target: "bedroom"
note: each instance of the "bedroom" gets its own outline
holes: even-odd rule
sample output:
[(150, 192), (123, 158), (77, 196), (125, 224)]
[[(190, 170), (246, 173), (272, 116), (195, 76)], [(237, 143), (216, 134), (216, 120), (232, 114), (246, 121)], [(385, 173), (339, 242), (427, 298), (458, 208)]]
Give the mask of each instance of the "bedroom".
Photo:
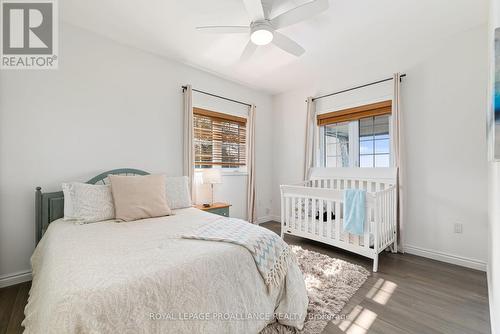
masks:
[[(52, 327), (49, 316), (42, 316), (43, 307), (58, 307), (59, 285), (56, 293), (43, 287), (34, 291), (32, 282), (79, 274), (84, 261), (72, 257), (86, 250), (85, 244), (63, 255), (50, 253), (68, 245), (45, 234), (42, 271), (32, 277), (32, 256), (41, 232), (58, 236), (57, 226), (70, 226), (75, 229), (96, 228), (104, 223), (75, 224), (70, 221), (37, 230), (38, 213), (49, 207), (35, 208), (36, 186), (45, 194), (62, 191), (62, 183), (85, 182), (104, 172), (126, 167), (169, 177), (189, 176), (194, 189), (190, 197), (196, 217), (214, 217), (203, 210), (228, 216), (236, 227), (244, 219), (280, 235), (296, 217), (282, 197), (282, 185), (290, 186), (315, 176), (306, 167), (348, 167), (350, 174), (362, 169), (360, 179), (370, 177), (369, 168), (359, 168), (362, 158), (373, 162), (372, 166), (390, 169), (395, 166), (394, 145), (394, 89), (399, 88), (401, 174), (402, 221), (397, 254), (378, 247), (378, 269), (374, 272), (374, 233), (366, 234), (367, 240), (343, 239), (369, 250), (340, 245), (340, 237), (330, 243), (290, 230), (283, 238), (294, 249), (304, 278), (323, 267), (336, 266), (342, 270), (318, 278), (324, 286), (315, 292), (307, 288), (308, 301), (318, 300), (331, 306), (314, 312), (328, 319), (307, 321), (306, 333), (495, 333), (500, 332), (500, 212), (498, 208), (500, 169), (487, 131), (495, 78), (495, 29), (500, 26), (500, 5), (498, 1), (361, 1), (331, 0), (303, 21), (272, 31), (273, 39), (280, 34), (298, 43), (305, 52), (296, 56), (277, 46), (279, 38), (243, 55), (251, 33), (213, 34), (196, 30), (199, 26), (250, 25), (257, 1), (147, 1), (138, 6), (135, 1), (66, 1), (48, 2), (55, 5), (52, 51), (57, 55), (55, 69), (11, 68), (3, 61), (0, 71), (0, 320), (0, 333), (22, 332), (25, 314), (38, 315), (25, 332), (76, 332)], [(257, 312), (274, 311), (254, 261), (244, 247), (201, 240), (184, 240), (201, 254), (230, 248), (238, 266), (223, 266), (215, 275), (234, 289), (209, 290), (218, 285), (209, 283), (195, 295), (203, 305), (214, 300), (214, 307), (196, 311), (229, 313), (242, 311), (238, 306), (222, 307), (223, 301), (237, 300)], [(229, 134), (234, 151), (217, 144), (208, 158), (202, 154), (200, 127), (193, 126), (192, 147), (199, 162), (186, 169), (186, 105), (187, 93), (181, 86), (191, 86), (192, 122), (208, 118), (215, 124), (229, 123), (239, 132)], [(229, 332), (256, 333), (273, 320), (199, 321), (150, 320), (141, 314), (134, 317), (144, 333), (174, 332), (178, 326), (187, 326), (185, 332)], [(311, 219), (315, 231), (328, 237), (324, 228), (335, 224), (345, 210), (329, 197), (295, 202), (295, 212)], [(310, 2), (302, 0), (262, 1), (269, 19)], [(392, 103), (368, 125), (353, 109), (386, 101)], [(165, 305), (151, 297), (131, 304), (161, 317)], [(139, 228), (143, 238), (156, 233), (138, 220), (109, 226)], [(236, 296), (238, 284), (224, 281), (232, 275), (253, 286)], [(330, 113), (342, 111), (350, 117), (319, 124)], [(182, 214), (155, 219), (182, 226)], [(210, 274), (179, 273), (188, 283)], [(100, 249), (114, 255), (126, 270), (128, 260), (111, 249)], [(53, 272), (50, 262), (63, 264), (75, 270)], [(150, 244), (130, 243), (138, 247), (169, 244), (154, 237)], [(326, 141), (341, 150), (341, 154), (327, 154)], [(116, 245), (121, 239), (100, 235), (101, 241)], [(348, 154), (340, 143), (341, 133), (348, 136)], [(219, 162), (222, 152), (232, 160), (226, 166)], [(54, 202), (51, 213), (61, 213), (61, 202)], [(162, 270), (161, 261), (151, 261), (149, 268)], [(308, 106), (307, 99), (347, 91), (316, 100)], [(179, 306), (191, 299), (176, 294)], [(36, 299), (27, 309), (29, 289)], [(145, 278), (164, 280), (158, 271)], [(248, 104), (256, 106), (251, 123)], [(396, 86), (393, 73), (404, 75)], [(205, 265), (220, 258), (205, 256)], [(384, 136), (375, 139), (378, 124)], [(83, 283), (75, 281), (72, 287), (78, 290)], [(130, 322), (129, 332), (140, 331)], [(244, 295), (252, 290), (259, 299)], [(3, 43), (2, 59), (9, 53)], [(89, 322), (93, 321), (90, 311), (84, 314)], [(4, 0), (2, 5), (24, 2)], [(363, 137), (359, 130), (373, 129)], [(81, 296), (72, 302), (86, 304)], [(385, 79), (391, 80), (352, 90)], [(388, 173), (392, 183), (399, 177)], [(117, 332), (108, 328), (94, 332)], [(202, 207), (215, 202), (219, 207)], [(192, 297), (195, 290), (182, 292)], [(296, 277), (294, 284), (305, 284)], [(7, 29), (2, 15), (2, 30)]]

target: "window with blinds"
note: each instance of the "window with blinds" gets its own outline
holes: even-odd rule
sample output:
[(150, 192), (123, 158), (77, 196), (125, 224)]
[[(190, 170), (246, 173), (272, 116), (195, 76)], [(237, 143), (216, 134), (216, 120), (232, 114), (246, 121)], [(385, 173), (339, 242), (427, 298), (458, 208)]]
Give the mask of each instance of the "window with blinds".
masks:
[(215, 166), (219, 166), (223, 168), (240, 168), (246, 165), (246, 118), (226, 114), (198, 108), (193, 108), (195, 165), (195, 168), (211, 168)]
[(392, 101), (389, 100), (375, 103), (318, 115), (317, 122), (319, 129), (320, 139), (319, 144), (321, 165), (325, 167), (389, 167), (391, 163), (390, 140), (390, 120), (392, 108)]

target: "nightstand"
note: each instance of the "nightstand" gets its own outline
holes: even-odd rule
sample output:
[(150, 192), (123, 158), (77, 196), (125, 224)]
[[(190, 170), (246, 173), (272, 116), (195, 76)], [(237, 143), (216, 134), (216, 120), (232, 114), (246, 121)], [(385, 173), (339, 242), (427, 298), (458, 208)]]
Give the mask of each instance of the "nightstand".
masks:
[(195, 208), (205, 211), (215, 214), (220, 215), (225, 217), (229, 217), (229, 209), (231, 205), (226, 203), (216, 202), (218, 203), (215, 203), (209, 207), (205, 207), (202, 205), (195, 205)]

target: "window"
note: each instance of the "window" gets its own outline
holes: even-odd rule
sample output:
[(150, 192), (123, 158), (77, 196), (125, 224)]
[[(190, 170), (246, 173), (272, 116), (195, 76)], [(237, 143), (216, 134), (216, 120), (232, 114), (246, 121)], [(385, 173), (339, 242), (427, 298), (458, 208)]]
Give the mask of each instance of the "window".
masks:
[(347, 121), (342, 123), (337, 123), (325, 125), (324, 133), (323, 137), (325, 150), (324, 150), (326, 166), (333, 167), (349, 167), (349, 125)]
[(324, 114), (318, 116), (318, 124), (320, 127), (320, 149), (321, 165), (327, 167), (389, 167), (391, 163), (390, 142), (390, 115), (392, 107), (392, 101), (386, 101), (353, 108)]
[(246, 118), (220, 113), (194, 107), (193, 112), (194, 141), (195, 159), (195, 168), (211, 168), (216, 166), (229, 169), (240, 168), (246, 166)]
[(390, 167), (390, 149), (389, 126), (389, 115), (383, 115), (379, 116), (364, 118), (359, 120), (359, 167)]

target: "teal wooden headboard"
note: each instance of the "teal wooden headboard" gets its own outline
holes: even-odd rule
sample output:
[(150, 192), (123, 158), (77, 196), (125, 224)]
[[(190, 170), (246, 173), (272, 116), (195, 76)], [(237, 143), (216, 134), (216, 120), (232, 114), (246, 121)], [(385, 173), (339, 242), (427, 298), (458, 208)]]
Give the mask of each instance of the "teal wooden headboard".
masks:
[[(60, 218), (64, 217), (64, 196), (62, 191), (47, 193), (43, 193), (40, 187), (36, 187), (35, 200), (35, 229), (36, 243), (38, 243), (48, 227), (50, 223)], [(147, 175), (150, 173), (136, 169), (123, 168), (108, 171), (100, 174), (87, 181), (88, 184), (108, 184), (108, 175)]]

